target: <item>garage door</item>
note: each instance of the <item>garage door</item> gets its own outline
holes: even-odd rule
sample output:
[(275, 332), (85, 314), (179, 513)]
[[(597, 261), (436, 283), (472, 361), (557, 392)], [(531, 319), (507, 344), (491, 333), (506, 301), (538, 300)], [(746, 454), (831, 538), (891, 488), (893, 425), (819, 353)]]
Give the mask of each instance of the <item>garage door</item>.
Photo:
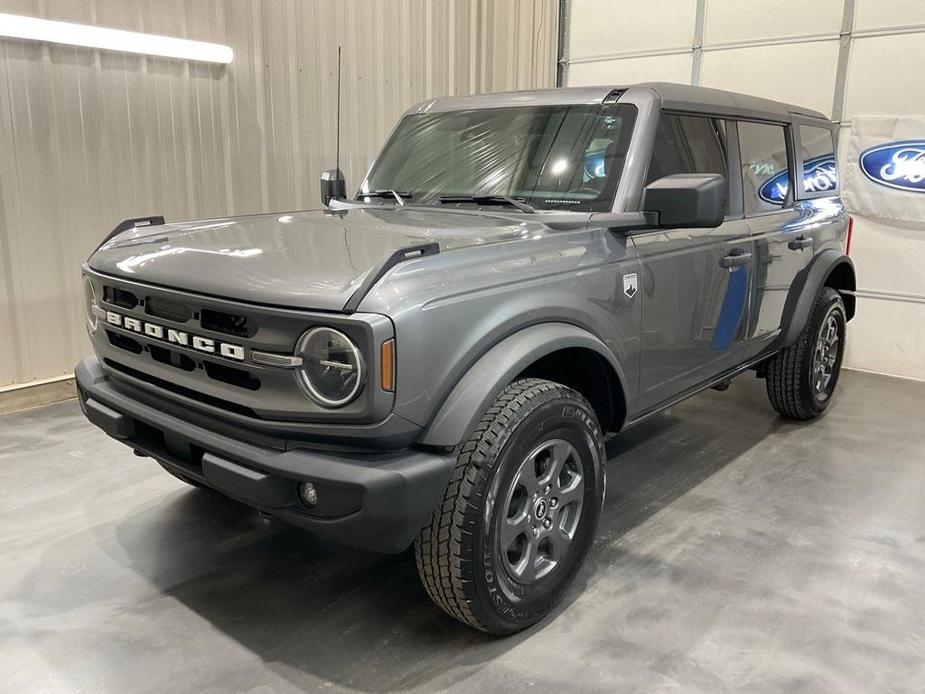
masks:
[[(902, 138), (925, 140), (925, 90), (921, 89), (917, 57), (925, 53), (925, 3), (920, 0), (818, 0), (813, 3), (790, 0), (763, 3), (721, 0), (573, 0), (567, 2), (560, 71), (563, 86), (663, 81), (697, 84), (743, 92), (807, 106), (827, 114), (840, 124), (839, 153), (843, 178), (849, 166), (859, 171), (857, 147), (850, 147), (852, 130), (873, 116), (890, 116)], [(925, 216), (916, 213), (901, 221), (889, 220), (865, 207), (865, 214), (857, 214), (852, 252), (859, 274), (858, 311), (852, 330), (846, 366), (925, 380)], [(925, 192), (901, 191), (853, 175), (850, 185), (865, 186), (865, 196), (889, 196), (889, 204), (925, 210)], [(845, 198), (852, 201), (850, 186)], [(882, 135), (885, 145), (892, 138)]]

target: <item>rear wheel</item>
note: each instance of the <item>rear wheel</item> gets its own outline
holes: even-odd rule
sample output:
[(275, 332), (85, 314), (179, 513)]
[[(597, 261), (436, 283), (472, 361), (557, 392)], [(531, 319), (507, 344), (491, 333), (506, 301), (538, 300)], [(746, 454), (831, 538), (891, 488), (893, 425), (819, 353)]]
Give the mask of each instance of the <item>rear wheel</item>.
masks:
[(797, 420), (807, 420), (820, 415), (829, 405), (839, 377), (844, 352), (846, 333), (846, 315), (844, 303), (838, 291), (829, 287), (824, 287), (818, 296), (806, 326), (794, 344), (771, 357), (767, 362), (766, 379), (767, 392), (772, 405), (782, 416)]
[(538, 379), (522, 379), (508, 385), (487, 411), (470, 439), (461, 446), (456, 466), (443, 500), (415, 543), (418, 570), (427, 592), (436, 604), (460, 621), (489, 633), (510, 634), (536, 623), (553, 608), (580, 567), (594, 538), (603, 499), (605, 458), (602, 435), (591, 406), (579, 393), (562, 385)]

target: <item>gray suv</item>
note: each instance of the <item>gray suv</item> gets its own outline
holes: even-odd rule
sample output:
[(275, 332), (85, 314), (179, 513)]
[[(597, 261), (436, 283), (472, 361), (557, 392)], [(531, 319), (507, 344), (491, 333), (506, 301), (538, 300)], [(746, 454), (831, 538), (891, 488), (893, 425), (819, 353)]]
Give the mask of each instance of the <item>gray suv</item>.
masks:
[(451, 616), (486, 632), (509, 634), (535, 623), (555, 605), (590, 549), (604, 501), (605, 439), (706, 388), (724, 389), (732, 377), (749, 370), (765, 380), (771, 404), (781, 416), (806, 421), (823, 413), (833, 397), (854, 307), (855, 270), (847, 254), (851, 222), (840, 199), (832, 123), (819, 113), (769, 100), (671, 83), (437, 98), (413, 108), (402, 117), (353, 198), (347, 199), (339, 171), (326, 172), (321, 182), (326, 209), (165, 224), (160, 216), (125, 221), (111, 233), (83, 267), (89, 333), (95, 353), (75, 369), (81, 406), (92, 423), (187, 483), (220, 492), (333, 541), (384, 552), (402, 552), (413, 544), (420, 576), (428, 595)]

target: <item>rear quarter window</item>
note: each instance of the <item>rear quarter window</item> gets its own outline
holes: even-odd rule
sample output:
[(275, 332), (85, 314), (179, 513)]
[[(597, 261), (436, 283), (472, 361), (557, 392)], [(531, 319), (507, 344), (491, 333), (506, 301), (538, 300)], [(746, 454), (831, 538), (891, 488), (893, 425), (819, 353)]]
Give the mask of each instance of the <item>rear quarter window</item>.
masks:
[(838, 175), (834, 141), (832, 132), (829, 128), (801, 125), (799, 129), (802, 159), (803, 163), (803, 183), (804, 193), (810, 195), (835, 195), (838, 190)]

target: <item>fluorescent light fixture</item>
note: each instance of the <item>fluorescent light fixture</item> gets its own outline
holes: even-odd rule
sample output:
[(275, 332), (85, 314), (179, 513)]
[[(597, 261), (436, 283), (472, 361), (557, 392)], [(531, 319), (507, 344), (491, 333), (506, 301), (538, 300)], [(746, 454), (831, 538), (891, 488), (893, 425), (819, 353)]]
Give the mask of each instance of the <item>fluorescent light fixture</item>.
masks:
[(224, 64), (232, 62), (233, 52), (231, 46), (151, 34), (66, 22), (49, 20), (20, 15), (0, 13), (0, 36), (48, 42), (131, 53)]

